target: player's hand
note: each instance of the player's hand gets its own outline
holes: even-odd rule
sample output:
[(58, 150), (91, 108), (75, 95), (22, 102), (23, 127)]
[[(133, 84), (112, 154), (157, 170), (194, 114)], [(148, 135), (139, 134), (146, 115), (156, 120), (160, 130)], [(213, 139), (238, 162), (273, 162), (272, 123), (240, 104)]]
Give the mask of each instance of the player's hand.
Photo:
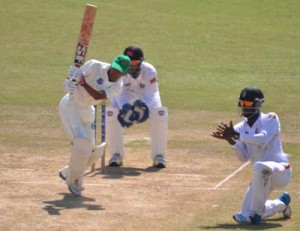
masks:
[(132, 126), (135, 121), (135, 114), (133, 110), (133, 106), (130, 104), (128, 103), (124, 105), (123, 106), (118, 115), (118, 119), (122, 127), (128, 127)]
[(230, 121), (229, 125), (224, 124), (223, 122), (219, 125), (218, 126), (215, 132), (214, 132), (210, 135), (212, 136), (219, 139), (223, 139), (229, 141), (227, 142), (233, 145), (234, 143), (235, 145), (234, 136), (239, 133), (235, 132), (235, 131), (233, 127), (232, 121)]
[(133, 105), (134, 116), (135, 118), (136, 123), (141, 123), (146, 121), (149, 117), (149, 109), (145, 102), (144, 102), (141, 100), (136, 100)]
[(82, 76), (80, 80), (78, 82), (79, 85), (84, 86), (86, 84), (86, 80), (84, 76)]
[(85, 74), (80, 68), (73, 66), (72, 65), (69, 69), (68, 74), (68, 79), (75, 81), (77, 83), (81, 81), (81, 80), (85, 75)]
[(74, 81), (67, 79), (66, 79), (64, 83), (64, 89), (67, 93), (71, 93), (72, 94), (76, 91), (77, 87), (77, 83)]

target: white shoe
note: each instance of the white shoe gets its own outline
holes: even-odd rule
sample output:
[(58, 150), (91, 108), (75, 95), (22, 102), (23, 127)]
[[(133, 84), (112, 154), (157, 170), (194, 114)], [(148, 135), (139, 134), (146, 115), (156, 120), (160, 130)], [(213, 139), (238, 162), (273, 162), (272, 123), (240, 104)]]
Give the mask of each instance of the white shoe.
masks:
[(59, 176), (62, 180), (66, 181), (67, 175), (68, 166), (65, 166), (65, 167), (59, 170)]
[(166, 166), (166, 162), (164, 156), (160, 154), (156, 155), (156, 156), (153, 161), (153, 166), (157, 168), (165, 168)]
[(113, 155), (109, 162), (109, 166), (115, 167), (119, 167), (123, 165), (122, 157), (121, 157), (120, 153), (117, 153), (113, 154)]
[(81, 185), (75, 184), (71, 185), (69, 185), (68, 188), (70, 192), (74, 195), (79, 196), (81, 195), (81, 193), (84, 189)]

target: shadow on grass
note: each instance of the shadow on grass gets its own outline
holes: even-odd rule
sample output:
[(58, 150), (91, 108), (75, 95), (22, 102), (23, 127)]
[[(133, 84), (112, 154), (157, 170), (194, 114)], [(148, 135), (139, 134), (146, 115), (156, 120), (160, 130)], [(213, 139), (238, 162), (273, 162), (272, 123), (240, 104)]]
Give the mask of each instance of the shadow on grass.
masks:
[(90, 198), (82, 196), (75, 196), (71, 194), (61, 193), (59, 194), (64, 196), (61, 200), (45, 201), (42, 202), (46, 205), (42, 208), (50, 214), (48, 215), (60, 215), (62, 210), (80, 208), (84, 208), (88, 210), (103, 210), (105, 209), (100, 206), (102, 205), (88, 204), (88, 202), (91, 202), (96, 201), (92, 198)]
[(93, 172), (90, 172), (86, 173), (86, 176), (88, 176), (92, 177), (98, 175), (103, 175), (103, 178), (110, 179), (119, 179), (125, 176), (130, 176), (134, 177), (139, 176), (144, 172), (150, 173), (153, 172), (157, 172), (161, 170), (160, 168), (150, 167), (144, 169), (144, 168), (124, 167), (112, 167), (106, 166), (103, 172), (102, 173), (101, 169), (97, 169)]

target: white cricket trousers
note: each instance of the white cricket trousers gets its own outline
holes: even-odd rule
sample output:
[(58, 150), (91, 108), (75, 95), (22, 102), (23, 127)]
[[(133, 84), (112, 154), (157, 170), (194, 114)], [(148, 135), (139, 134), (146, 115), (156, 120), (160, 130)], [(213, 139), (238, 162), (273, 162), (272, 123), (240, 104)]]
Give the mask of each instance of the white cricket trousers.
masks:
[(62, 98), (59, 104), (59, 113), (63, 123), (65, 129), (71, 142), (74, 139), (80, 139), (89, 140), (93, 146), (95, 143), (95, 133), (94, 126), (95, 110), (94, 106), (83, 106), (79, 105), (73, 97), (69, 93)]
[(279, 189), (287, 186), (291, 179), (292, 173), (291, 166), (287, 163), (279, 163), (271, 161), (267, 161), (263, 162), (259, 161), (253, 165), (253, 173), (254, 171), (253, 179), (245, 195), (242, 207), (241, 213), (251, 215), (251, 213), (255, 212), (264, 217), (268, 217), (280, 212), (286, 208), (283, 203), (278, 200), (267, 200), (270, 194), (274, 190)]

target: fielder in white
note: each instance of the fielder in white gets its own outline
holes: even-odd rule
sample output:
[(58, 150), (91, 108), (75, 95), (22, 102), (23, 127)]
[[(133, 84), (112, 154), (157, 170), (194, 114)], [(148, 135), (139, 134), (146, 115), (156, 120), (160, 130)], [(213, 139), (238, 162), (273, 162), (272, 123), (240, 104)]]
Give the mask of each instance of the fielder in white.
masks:
[(109, 166), (121, 166), (125, 155), (123, 131), (124, 127), (129, 127), (137, 123), (141, 123), (145, 121), (149, 118), (150, 123), (151, 145), (151, 154), (153, 161), (153, 166), (159, 168), (166, 168), (167, 141), (168, 121), (168, 112), (167, 107), (163, 107), (161, 101), (158, 84), (157, 73), (156, 69), (149, 63), (144, 60), (144, 55), (141, 48), (134, 46), (130, 46), (125, 49), (124, 54), (130, 57), (131, 61), (131, 66), (127, 74), (123, 79), (123, 89), (121, 94), (111, 100), (109, 109), (107, 107), (107, 133), (108, 143), (111, 153), (111, 158), (109, 162)]
[(238, 105), (241, 109), (241, 114), (245, 119), (233, 127), (232, 120), (228, 125), (221, 123), (212, 135), (213, 137), (226, 140), (232, 147), (237, 158), (243, 162), (251, 161), (253, 168), (253, 179), (245, 195), (242, 206), (241, 211), (233, 216), (234, 220), (241, 224), (260, 224), (262, 219), (273, 216), (277, 213), (282, 213), (285, 218), (291, 218), (291, 212), (290, 204), (291, 198), (288, 192), (283, 192), (277, 199), (271, 200), (267, 199), (272, 191), (287, 186), (291, 179), (292, 172), (291, 167), (288, 161), (288, 154), (284, 153), (280, 137), (280, 124), (278, 116), (272, 112), (265, 114), (259, 111), (264, 101), (264, 96), (262, 91), (255, 87), (246, 87), (241, 92)]
[(59, 171), (59, 176), (66, 181), (70, 192), (75, 195), (80, 196), (83, 189), (83, 179), (85, 170), (102, 157), (105, 143), (95, 147), (95, 131), (94, 127), (95, 115), (95, 110), (94, 105), (100, 104), (103, 99), (110, 99), (120, 94), (122, 89), (122, 78), (127, 72), (130, 66), (130, 60), (128, 56), (122, 55), (116, 57), (111, 64), (94, 60), (87, 61), (81, 68), (71, 67), (67, 78), (64, 84), (64, 89), (67, 93), (61, 100), (59, 106), (59, 113), (71, 144), (71, 154), (69, 164)]

